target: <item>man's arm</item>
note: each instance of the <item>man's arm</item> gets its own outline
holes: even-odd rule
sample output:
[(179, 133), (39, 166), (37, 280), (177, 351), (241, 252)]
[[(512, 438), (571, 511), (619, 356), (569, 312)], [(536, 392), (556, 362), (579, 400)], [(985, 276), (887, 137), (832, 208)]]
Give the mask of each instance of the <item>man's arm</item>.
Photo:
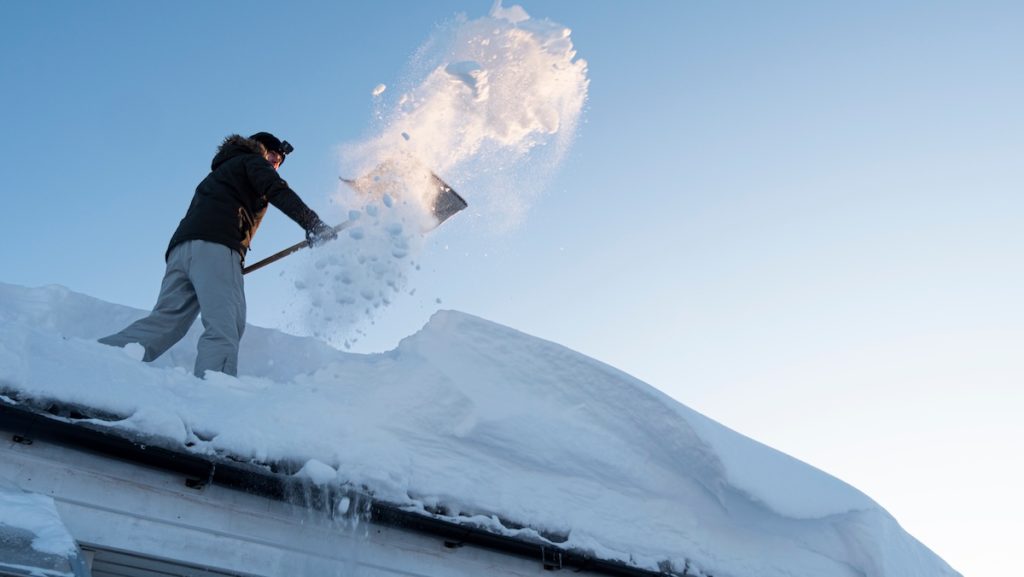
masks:
[(249, 176), (257, 191), (265, 195), (269, 202), (302, 227), (306, 232), (308, 238), (325, 234), (324, 230), (331, 230), (320, 218), (288, 185), (286, 181), (280, 177), (269, 162), (255, 155), (247, 161), (246, 166)]

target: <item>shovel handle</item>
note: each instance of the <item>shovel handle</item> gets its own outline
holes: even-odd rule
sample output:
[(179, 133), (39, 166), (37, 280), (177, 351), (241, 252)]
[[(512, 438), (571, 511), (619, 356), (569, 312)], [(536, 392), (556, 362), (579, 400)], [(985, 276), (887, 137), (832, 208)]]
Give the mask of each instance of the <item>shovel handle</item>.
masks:
[[(304, 248), (310, 246), (309, 240), (304, 240), (280, 251), (253, 264), (243, 268), (243, 274), (247, 274), (264, 267)], [(350, 226), (353, 221), (346, 221), (331, 228), (334, 232), (338, 232)]]

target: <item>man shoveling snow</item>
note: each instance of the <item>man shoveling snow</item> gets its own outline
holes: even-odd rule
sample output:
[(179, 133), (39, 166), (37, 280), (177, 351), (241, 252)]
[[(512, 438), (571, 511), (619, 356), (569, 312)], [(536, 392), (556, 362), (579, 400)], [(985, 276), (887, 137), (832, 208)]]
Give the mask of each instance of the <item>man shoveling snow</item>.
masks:
[(194, 372), (200, 378), (208, 369), (237, 376), (239, 343), (245, 328), (246, 310), (242, 269), (246, 252), (270, 203), (304, 228), (309, 245), (317, 245), (338, 235), (287, 185), (277, 172), (287, 155), (294, 150), (290, 144), (265, 131), (246, 138), (238, 135), (227, 136), (212, 160), (211, 171), (197, 187), (189, 208), (170, 241), (165, 257), (167, 264), (159, 295), (151, 313), (115, 334), (99, 339), (100, 343), (121, 347), (136, 342), (146, 350), (142, 361), (153, 361), (181, 339), (201, 312), (204, 331), (200, 338)]

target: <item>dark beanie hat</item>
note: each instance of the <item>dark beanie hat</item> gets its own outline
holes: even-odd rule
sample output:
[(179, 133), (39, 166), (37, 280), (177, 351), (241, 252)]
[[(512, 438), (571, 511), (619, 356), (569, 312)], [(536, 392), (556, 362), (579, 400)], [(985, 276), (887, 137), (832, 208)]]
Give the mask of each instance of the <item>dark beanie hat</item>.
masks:
[(282, 157), (282, 163), (287, 154), (291, 153), (294, 149), (287, 141), (281, 141), (271, 133), (265, 132), (259, 132), (249, 137), (249, 139), (259, 142), (269, 151), (278, 152)]

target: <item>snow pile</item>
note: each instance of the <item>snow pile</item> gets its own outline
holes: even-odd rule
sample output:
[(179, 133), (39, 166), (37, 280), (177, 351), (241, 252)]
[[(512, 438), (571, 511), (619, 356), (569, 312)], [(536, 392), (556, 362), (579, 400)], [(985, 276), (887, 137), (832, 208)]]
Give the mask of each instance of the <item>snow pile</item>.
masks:
[(43, 577), (72, 577), (80, 572), (82, 564), (76, 543), (58, 514), (54, 500), (46, 496), (23, 491), (0, 475), (0, 573), (15, 575), (37, 575)]
[(408, 292), (424, 230), (433, 226), (430, 210), (436, 191), (429, 175), (433, 172), (467, 194), (474, 214), (487, 216), (489, 229), (508, 227), (522, 219), (529, 204), (558, 165), (573, 140), (588, 90), (587, 63), (577, 56), (567, 28), (547, 20), (532, 19), (521, 7), (504, 8), (498, 1), (488, 17), (471, 20), (461, 17), (439, 29), (417, 53), (407, 75), (409, 88), (393, 94), (382, 83), (373, 90), (380, 127), (364, 141), (345, 146), (342, 151), (344, 169), (349, 176), (359, 177), (356, 186), (341, 185), (335, 200), (355, 223), (341, 241), (324, 247), (319, 258), (297, 274), (295, 284), (301, 297), (287, 314), (288, 329), (322, 338), (337, 346), (348, 346), (358, 340), (365, 324), (372, 323), (393, 300)]
[(386, 354), (358, 355), (336, 351), (315, 340), (249, 327), (244, 340), (240, 379), (212, 373), (205, 382), (190, 375), (196, 332), (151, 366), (93, 341), (145, 312), (105, 303), (58, 287), (30, 289), (0, 284), (0, 392), (25, 400), (55, 398), (122, 416), (107, 425), (176, 449), (264, 461), (290, 461), (302, 477), (317, 482), (365, 485), (380, 499), (445, 514), (458, 522), (474, 522), (504, 533), (541, 535), (564, 546), (652, 569), (667, 565), (727, 577), (953, 576), (957, 573), (902, 529), (888, 513), (859, 491), (820, 471), (718, 425), (627, 374), (565, 348), (459, 312), (441, 311), (420, 331)]
[(24, 530), (32, 535), (31, 548), (41, 553), (60, 556), (75, 555), (78, 547), (61, 520), (52, 498), (37, 494), (22, 491), (0, 476), (0, 527), (5, 526), (12, 529)]

